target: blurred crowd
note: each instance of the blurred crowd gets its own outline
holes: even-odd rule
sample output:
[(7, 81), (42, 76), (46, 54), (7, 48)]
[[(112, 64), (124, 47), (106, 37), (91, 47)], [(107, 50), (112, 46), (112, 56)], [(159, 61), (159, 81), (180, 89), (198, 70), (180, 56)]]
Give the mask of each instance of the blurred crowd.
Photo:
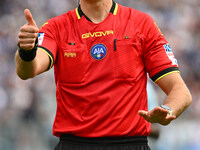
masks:
[[(31, 80), (23, 81), (16, 76), (15, 69), (14, 56), (17, 48), (17, 44), (19, 28), (26, 22), (23, 12), (24, 8), (29, 8), (38, 26), (40, 26), (47, 20), (77, 7), (77, 0), (2, 0), (0, 2), (0, 150), (52, 150), (59, 139), (52, 136), (52, 126), (56, 109), (55, 87), (53, 73), (53, 69)], [(200, 131), (198, 128), (200, 121), (199, 113), (200, 114), (200, 53), (200, 0), (138, 0), (115, 0), (120, 4), (138, 9), (151, 15), (155, 20), (166, 38), (170, 44), (179, 63), (181, 74), (186, 83), (191, 91), (193, 98), (193, 102), (189, 109), (179, 118), (170, 125), (165, 127), (160, 126), (160, 137), (155, 141), (154, 146), (155, 150), (200, 150)], [(159, 103), (163, 102), (165, 95), (154, 83), (152, 88), (155, 88)]]

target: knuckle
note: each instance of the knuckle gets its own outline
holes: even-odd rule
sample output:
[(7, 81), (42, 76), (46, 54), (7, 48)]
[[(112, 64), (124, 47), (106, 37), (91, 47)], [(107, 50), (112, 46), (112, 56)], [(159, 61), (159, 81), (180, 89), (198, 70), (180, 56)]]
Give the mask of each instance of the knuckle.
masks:
[(21, 32), (19, 32), (18, 36), (19, 38), (23, 38), (24, 36), (25, 35)]
[(35, 27), (32, 27), (33, 32), (36, 33), (37, 31)]
[(22, 33), (20, 31), (18, 34), (19, 39), (22, 35)]
[(20, 31), (24, 31), (26, 28), (25, 24), (24, 26), (20, 27)]
[(20, 45), (22, 43), (22, 39), (19, 39), (18, 42)]
[(20, 46), (22, 49), (29, 50), (33, 49), (34, 45), (35, 44), (26, 44), (20, 43)]
[(31, 50), (33, 48), (32, 45), (33, 44), (28, 44), (26, 47), (27, 50)]
[(34, 36), (34, 38), (37, 38), (38, 37), (38, 33), (35, 33)]
[(35, 28), (34, 26), (35, 32), (39, 32), (39, 30), (36, 26)]
[(36, 43), (32, 43), (31, 46), (31, 48), (34, 48), (35, 44)]
[(23, 25), (21, 28), (20, 26), (20, 31), (24, 30), (23, 29)]
[(37, 28), (33, 26), (30, 26), (30, 31), (34, 33), (37, 33)]
[(39, 31), (37, 28), (36, 29), (35, 27), (34, 31), (37, 35)]
[(36, 40), (37, 39), (34, 38), (30, 39), (30, 42), (34, 45)]
[(24, 44), (20, 43), (20, 48), (25, 49), (26, 49), (26, 46)]

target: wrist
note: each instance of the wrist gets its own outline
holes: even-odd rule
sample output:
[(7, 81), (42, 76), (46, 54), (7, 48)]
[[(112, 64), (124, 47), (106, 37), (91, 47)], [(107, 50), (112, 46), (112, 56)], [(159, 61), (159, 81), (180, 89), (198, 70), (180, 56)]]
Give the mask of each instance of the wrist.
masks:
[(163, 109), (168, 110), (168, 114), (171, 115), (173, 114), (171, 107), (170, 107), (166, 105), (162, 105), (158, 106), (161, 107)]
[(37, 47), (38, 43), (38, 37), (35, 42), (35, 45), (33, 49), (31, 50), (25, 50), (20, 47), (19, 42), (18, 45), (18, 49), (19, 47), (18, 51), (20, 58), (24, 61), (29, 62), (33, 60), (36, 56)]

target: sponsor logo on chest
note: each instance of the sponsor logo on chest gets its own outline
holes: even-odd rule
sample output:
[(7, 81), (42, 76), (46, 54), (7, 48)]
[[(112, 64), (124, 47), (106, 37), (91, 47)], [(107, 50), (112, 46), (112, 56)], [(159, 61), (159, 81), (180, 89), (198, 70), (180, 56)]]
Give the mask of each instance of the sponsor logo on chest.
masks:
[(102, 32), (104, 31), (95, 32), (91, 33), (91, 32), (83, 34), (82, 35), (83, 40), (84, 39), (88, 38), (99, 37), (111, 35), (113, 35), (114, 31), (113, 33), (113, 30), (109, 30), (109, 31)]

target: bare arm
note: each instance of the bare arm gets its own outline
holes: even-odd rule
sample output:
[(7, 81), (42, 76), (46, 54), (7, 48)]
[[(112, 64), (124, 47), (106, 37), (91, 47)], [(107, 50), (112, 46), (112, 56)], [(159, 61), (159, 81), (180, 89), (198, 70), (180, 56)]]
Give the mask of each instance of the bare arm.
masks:
[(172, 108), (173, 114), (174, 115), (177, 117), (190, 105), (192, 101), (192, 97), (187, 87), (181, 77), (179, 73), (173, 73), (158, 81), (157, 83), (162, 90), (166, 93), (167, 97), (164, 103), (166, 105)]
[[(42, 50), (40, 49), (38, 49), (36, 55), (36, 56), (32, 61), (28, 61), (28, 62), (21, 59), (17, 50), (15, 58), (16, 67), (16, 71), (19, 77), (24, 80), (35, 77), (37, 75), (47, 70), (50, 62), (48, 55)], [(20, 28), (19, 35), (19, 44), (22, 49), (25, 50), (29, 51), (33, 49), (35, 45), (35, 41), (38, 35), (38, 32), (39, 30), (29, 10), (27, 8), (24, 12), (26, 19), (28, 23), (24, 25)]]
[(48, 69), (50, 61), (48, 56), (43, 50), (39, 49), (38, 48), (36, 56), (34, 60), (30, 62), (23, 61), (20, 57), (18, 51), (17, 51), (15, 56), (16, 70), (17, 74), (21, 79), (25, 80), (31, 78), (32, 78), (41, 73), (46, 71)]
[(172, 111), (173, 111), (173, 115), (169, 115), (167, 110), (163, 109), (159, 107), (155, 107), (153, 110), (149, 111), (139, 110), (139, 112), (138, 113), (148, 121), (152, 123), (159, 123), (163, 125), (168, 125), (171, 121), (175, 119), (191, 104), (192, 100), (191, 94), (190, 93), (187, 87), (181, 77), (180, 74), (176, 73), (172, 73), (164, 77), (157, 81), (157, 83), (161, 89), (165, 92), (167, 96), (165, 100), (164, 104), (170, 107), (171, 107)]

